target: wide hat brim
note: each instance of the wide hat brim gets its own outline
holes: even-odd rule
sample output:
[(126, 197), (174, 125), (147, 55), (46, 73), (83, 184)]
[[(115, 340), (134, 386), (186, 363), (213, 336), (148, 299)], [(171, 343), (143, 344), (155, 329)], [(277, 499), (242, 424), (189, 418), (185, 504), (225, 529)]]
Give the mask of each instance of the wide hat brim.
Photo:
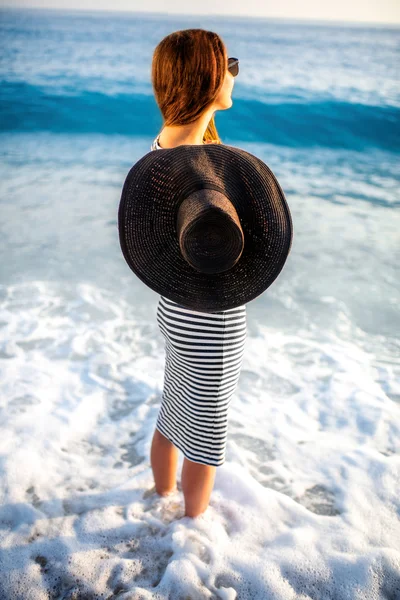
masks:
[[(187, 308), (203, 312), (219, 312), (241, 306), (256, 298), (270, 286), (282, 270), (291, 248), (293, 233), (292, 218), (283, 191), (271, 169), (259, 158), (242, 149), (222, 144), (186, 145), (149, 152), (133, 165), (124, 182), (118, 212), (118, 226), (121, 249), (127, 264), (140, 280), (157, 293)], [(179, 244), (176, 223), (178, 208), (187, 195), (203, 187), (220, 190), (227, 196), (236, 209), (244, 235), (244, 249), (237, 263), (227, 271), (216, 274), (208, 274), (197, 271), (183, 257)]]

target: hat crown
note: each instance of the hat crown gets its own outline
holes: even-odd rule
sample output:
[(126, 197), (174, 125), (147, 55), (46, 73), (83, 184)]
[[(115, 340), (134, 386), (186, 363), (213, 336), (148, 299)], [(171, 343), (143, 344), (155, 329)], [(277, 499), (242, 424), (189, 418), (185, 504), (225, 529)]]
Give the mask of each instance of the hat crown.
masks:
[(181, 202), (178, 211), (176, 226), (179, 244), (183, 258), (197, 271), (208, 274), (217, 274), (227, 271), (237, 263), (244, 249), (244, 235), (236, 209), (227, 197), (222, 192), (214, 189), (202, 188), (192, 193)]

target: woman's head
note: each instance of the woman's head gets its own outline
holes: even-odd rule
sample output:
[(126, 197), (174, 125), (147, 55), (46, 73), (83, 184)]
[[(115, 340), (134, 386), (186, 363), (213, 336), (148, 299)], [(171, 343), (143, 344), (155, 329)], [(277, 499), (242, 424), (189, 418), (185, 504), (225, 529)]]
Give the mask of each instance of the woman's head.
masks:
[[(196, 121), (205, 110), (212, 108), (216, 110), (224, 110), (232, 105), (231, 95), (234, 79), (228, 69), (228, 58), (226, 48), (220, 36), (214, 32), (202, 29), (187, 29), (173, 32), (161, 40), (154, 50), (152, 65), (152, 82), (155, 98), (163, 117), (163, 126), (178, 125), (185, 125)], [(212, 116), (205, 132), (203, 141), (212, 141), (221, 143)]]

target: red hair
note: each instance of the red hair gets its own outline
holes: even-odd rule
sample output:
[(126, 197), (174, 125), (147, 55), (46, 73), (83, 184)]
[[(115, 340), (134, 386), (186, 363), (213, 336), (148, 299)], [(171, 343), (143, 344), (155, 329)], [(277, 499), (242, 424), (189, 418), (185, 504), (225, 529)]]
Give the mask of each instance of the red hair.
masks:
[[(154, 50), (152, 64), (152, 84), (156, 101), (163, 118), (163, 127), (173, 125), (185, 125), (196, 121), (201, 115), (215, 100), (224, 82), (228, 60), (226, 48), (222, 40), (218, 34), (204, 29), (187, 29), (173, 32), (162, 39)], [(221, 143), (215, 124), (213, 115), (207, 126), (203, 138), (203, 142)]]

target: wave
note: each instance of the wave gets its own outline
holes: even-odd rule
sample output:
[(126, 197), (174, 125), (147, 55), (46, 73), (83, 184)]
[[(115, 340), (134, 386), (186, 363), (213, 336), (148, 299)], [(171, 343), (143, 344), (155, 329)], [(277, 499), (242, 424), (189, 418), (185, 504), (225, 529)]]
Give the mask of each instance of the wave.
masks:
[[(222, 141), (226, 135), (238, 141), (267, 143), (281, 146), (298, 147), (319, 146), (333, 148), (343, 148), (361, 151), (371, 147), (399, 153), (400, 145), (400, 109), (392, 106), (376, 106), (346, 102), (329, 98), (308, 101), (303, 98), (283, 97), (280, 102), (272, 97), (263, 100), (236, 98), (230, 110), (219, 111), (216, 116), (216, 122)], [(3, 82), (0, 93), (1, 112), (0, 119), (0, 132), (33, 132), (44, 131), (58, 133), (81, 133), (119, 134), (135, 136), (151, 136), (161, 128), (161, 117), (153, 96), (143, 93), (120, 93), (112, 96), (96, 91), (65, 92), (55, 93), (54, 89), (37, 86), (22, 82)]]

